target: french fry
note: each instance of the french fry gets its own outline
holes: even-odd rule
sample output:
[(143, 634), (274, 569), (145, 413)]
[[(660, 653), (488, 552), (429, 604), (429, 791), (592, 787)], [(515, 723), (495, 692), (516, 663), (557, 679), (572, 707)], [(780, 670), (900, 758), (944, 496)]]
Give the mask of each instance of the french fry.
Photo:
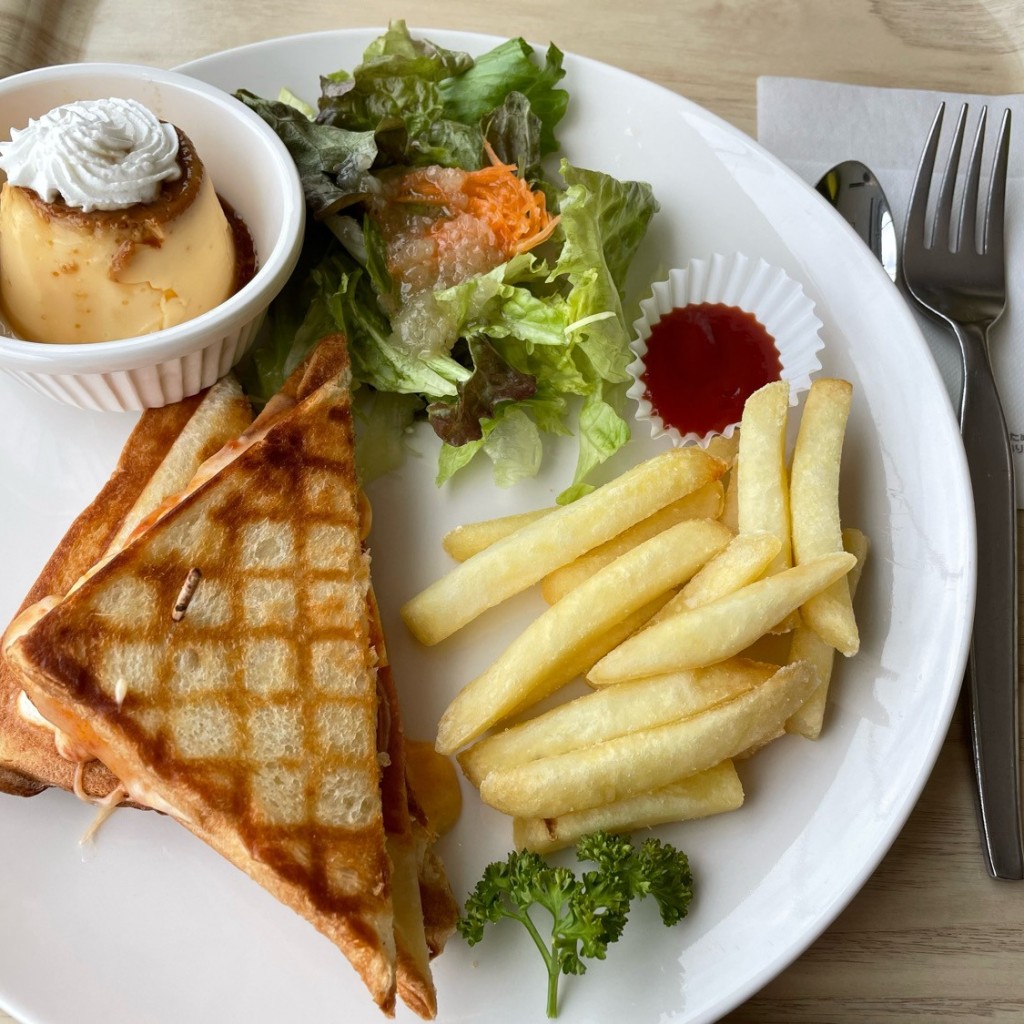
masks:
[(786, 732), (785, 724), (772, 734), (761, 738), (751, 746), (733, 756), (733, 761), (743, 761), (748, 759), (765, 747), (784, 736)]
[[(657, 618), (667, 617), (672, 613), (710, 603), (761, 578), (779, 550), (779, 539), (773, 534), (737, 534), (729, 546), (706, 565), (695, 576), (659, 614)], [(774, 629), (755, 641), (753, 649), (742, 653), (756, 662), (770, 662), (777, 666), (786, 664), (788, 650), (788, 635), (777, 634)], [(762, 656), (761, 647), (768, 653)], [(775, 650), (780, 651), (776, 658)]]
[[(725, 496), (720, 521), (735, 533), (739, 533), (738, 492), (738, 457), (734, 457), (725, 485)], [(738, 439), (738, 433), (733, 436)]]
[(510, 768), (528, 761), (605, 741), (627, 733), (651, 728), (698, 713), (763, 683), (777, 670), (777, 666), (733, 659), (711, 667), (624, 683), (585, 695), (478, 742), (460, 754), (458, 760), (468, 779), (477, 786), (489, 772)]
[[(746, 585), (760, 577), (778, 549), (778, 539), (764, 532), (737, 535), (725, 549), (708, 562), (697, 574), (652, 617), (647, 624), (652, 625), (682, 611), (708, 603)], [(618, 643), (611, 645), (581, 670), (584, 675), (595, 665), (597, 661), (615, 647)], [(620, 680), (587, 680), (595, 688), (621, 684)], [(780, 665), (787, 660), (784, 653), (774, 664)], [(631, 631), (620, 638), (620, 643), (635, 630)], [(763, 660), (754, 656), (753, 660)]]
[(480, 794), (485, 803), (512, 816), (551, 818), (607, 804), (658, 788), (699, 773), (775, 735), (818, 684), (816, 672), (809, 663), (797, 663), (782, 667), (764, 683), (701, 714), (651, 729), (632, 733), (588, 747), (534, 760), (510, 769), (491, 772), (481, 781)]
[(762, 576), (773, 562), (780, 548), (780, 542), (774, 534), (763, 532), (738, 534), (723, 551), (705, 565), (655, 617), (657, 622), (676, 613), (708, 604), (753, 582)]
[(789, 401), (789, 384), (783, 380), (766, 385), (751, 395), (745, 404), (741, 422), (737, 472), (737, 505), (739, 533), (767, 531), (774, 534), (780, 542), (779, 552), (768, 571), (774, 573), (791, 566), (789, 490), (785, 462), (786, 433)]
[[(839, 510), (839, 475), (844, 436), (852, 399), (852, 386), (844, 380), (820, 379), (813, 383), (807, 397), (794, 448), (790, 485), (793, 555), (798, 564), (828, 553), (843, 550)], [(859, 636), (847, 580), (843, 577), (824, 592), (809, 599), (801, 610), (802, 617), (825, 641), (848, 657), (859, 650)]]
[[(819, 687), (786, 723), (786, 730), (814, 740), (819, 736), (822, 728), (833, 666), (835, 649), (823, 641), (811, 627), (803, 625), (793, 633), (789, 655), (789, 661), (806, 660), (815, 665), (821, 680)], [(844, 548), (857, 558), (857, 563), (847, 576), (851, 598), (855, 596), (869, 547), (867, 537), (858, 530), (847, 528), (842, 531)]]
[(602, 658), (630, 636), (649, 622), (673, 596), (674, 591), (668, 591), (646, 605), (610, 626), (603, 634), (594, 637), (581, 647), (574, 658), (565, 664), (564, 670), (554, 674), (549, 678), (550, 685), (540, 686), (530, 697), (528, 702), (512, 711), (512, 715), (520, 713), (559, 689), (571, 680), (584, 675)]
[(611, 626), (607, 631), (584, 644), (572, 659), (565, 662), (550, 675), (502, 720), (510, 726), (514, 725), (538, 703), (559, 690), (571, 681), (586, 674), (603, 656), (647, 623), (669, 600), (674, 591), (669, 591)]
[(792, 632), (783, 634), (769, 631), (741, 652), (738, 656), (781, 666), (791, 660)]
[(742, 805), (744, 796), (741, 782), (731, 761), (727, 760), (705, 771), (655, 790), (597, 807), (552, 818), (514, 818), (513, 823), (514, 847), (542, 853), (549, 853), (572, 845), (584, 835), (600, 830), (613, 831), (628, 831), (669, 822), (692, 820), (737, 809)]
[(853, 555), (843, 552), (822, 557), (757, 581), (709, 604), (678, 613), (642, 630), (605, 656), (588, 674), (588, 679), (596, 685), (676, 671), (714, 663), (739, 653), (803, 603), (849, 571), (856, 560)]
[(738, 426), (729, 438), (722, 435), (715, 435), (707, 445), (706, 450), (716, 458), (723, 462), (729, 467), (733, 466), (739, 448), (739, 431)]
[(644, 462), (569, 505), (562, 506), (462, 562), (403, 606), (401, 614), (413, 636), (428, 646), (441, 641), (491, 607), (531, 586), (549, 573), (604, 542), (659, 509), (723, 475), (724, 465), (699, 448), (674, 448)]
[[(454, 559), (461, 562), (484, 549), (555, 510), (554, 506), (458, 525), (442, 537), (442, 547)], [(719, 518), (724, 498), (724, 487), (713, 482), (660, 511), (677, 513), (675, 517), (664, 524), (664, 528), (686, 518)], [(731, 463), (738, 440), (738, 433), (730, 439), (715, 437), (715, 441), (725, 441), (723, 445), (708, 445), (708, 452), (727, 464)], [(661, 513), (655, 513), (651, 520)]]
[(541, 592), (547, 603), (553, 604), (581, 582), (625, 552), (669, 527), (690, 519), (717, 519), (721, 511), (724, 498), (724, 489), (718, 480), (712, 481), (685, 497), (659, 510), (618, 535), (549, 574), (541, 582)]
[(691, 520), (666, 530), (616, 559), (539, 616), (486, 671), (464, 687), (444, 713), (439, 723), (436, 747), (440, 753), (453, 753), (497, 722), (536, 699), (538, 693), (550, 693), (550, 678), (564, 675), (566, 664), (575, 663), (581, 651), (610, 627), (690, 576), (727, 544), (732, 536), (726, 528), (711, 520)]
[(553, 506), (460, 525), (448, 532), (442, 539), (442, 547), (456, 561), (462, 562), (495, 543), (511, 535), (523, 527), (537, 521), (554, 510)]

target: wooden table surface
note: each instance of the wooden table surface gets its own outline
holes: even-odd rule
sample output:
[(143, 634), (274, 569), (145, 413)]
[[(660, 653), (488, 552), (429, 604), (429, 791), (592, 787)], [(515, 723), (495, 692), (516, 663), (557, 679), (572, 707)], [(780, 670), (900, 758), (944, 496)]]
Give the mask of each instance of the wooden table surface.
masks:
[[(1019, 0), (641, 0), (520, 0), (510, 12), (475, 0), (408, 0), (401, 5), (365, 0), (358, 5), (317, 0), (0, 0), (0, 74), (33, 65), (85, 58), (171, 65), (225, 48), (276, 36), (331, 28), (382, 25), (391, 17), (404, 17), (410, 24), (523, 36), (616, 65), (678, 91), (752, 134), (756, 128), (755, 85), (759, 74), (794, 75), (857, 83), (999, 93), (1024, 91), (1024, 4)], [(726, 1019), (731, 1024), (895, 1024), (916, 1020), (964, 1024), (1024, 1021), (1024, 884), (991, 881), (984, 869), (979, 844), (963, 718), (958, 714), (924, 794), (899, 838), (869, 882), (827, 932), (792, 966)], [(12, 1022), (0, 1011), (0, 1024)]]

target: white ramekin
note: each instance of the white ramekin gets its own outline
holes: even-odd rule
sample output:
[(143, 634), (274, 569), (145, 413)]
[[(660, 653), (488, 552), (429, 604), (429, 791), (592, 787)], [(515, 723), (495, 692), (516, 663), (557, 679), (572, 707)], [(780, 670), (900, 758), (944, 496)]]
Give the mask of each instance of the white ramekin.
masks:
[(303, 237), (305, 206), (296, 168), (283, 143), (261, 118), (227, 93), (182, 74), (140, 66), (96, 63), (47, 67), (0, 80), (0, 138), (10, 138), (10, 128), (18, 128), (56, 106), (76, 100), (121, 97), (139, 100), (161, 118), (178, 126), (190, 137), (218, 192), (244, 220), (255, 242), (258, 269), (252, 280), (218, 307), (183, 324), (147, 335), (115, 341), (70, 345), (50, 344), (0, 337), (0, 369), (38, 392), (71, 405), (94, 410), (127, 411), (161, 406), (185, 398), (214, 383), (234, 366), (253, 341), (268, 306), (286, 282), (297, 261)]
[(736, 307), (753, 315), (774, 339), (782, 367), (780, 378), (790, 383), (790, 402), (795, 405), (800, 394), (809, 388), (812, 375), (822, 368), (818, 355), (824, 344), (820, 333), (822, 324), (815, 314), (813, 303), (800, 286), (782, 270), (764, 261), (736, 253), (727, 255), (715, 254), (703, 259), (693, 259), (684, 267), (670, 270), (667, 278), (652, 285), (651, 295), (640, 303), (641, 315), (634, 323), (634, 339), (630, 345), (635, 358), (628, 368), (634, 380), (626, 394), (637, 403), (636, 421), (649, 423), (652, 439), (668, 435), (676, 445), (707, 445), (717, 434), (731, 438), (739, 422), (703, 435), (681, 432), (658, 417), (648, 399), (643, 377), (648, 340), (656, 323), (673, 309), (701, 303), (722, 304)]

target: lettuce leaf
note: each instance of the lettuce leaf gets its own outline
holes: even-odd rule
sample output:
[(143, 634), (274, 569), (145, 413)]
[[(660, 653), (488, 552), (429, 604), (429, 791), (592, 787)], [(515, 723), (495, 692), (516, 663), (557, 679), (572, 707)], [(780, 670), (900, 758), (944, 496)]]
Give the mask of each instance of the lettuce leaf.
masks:
[(559, 170), (566, 186), (559, 203), (562, 248), (549, 277), (554, 281), (564, 275), (569, 283), (567, 302), (570, 321), (566, 331), (572, 342), (574, 359), (585, 386), (578, 392), (586, 395), (577, 422), (580, 450), (572, 485), (557, 498), (561, 504), (572, 500), (591, 489), (585, 482), (591, 473), (630, 439), (629, 427), (610, 399), (617, 385), (625, 385), (630, 379), (627, 368), (632, 359), (628, 323), (623, 307), (627, 269), (658, 207), (649, 184), (618, 180), (601, 172), (576, 168), (563, 159)]
[(603, 388), (590, 394), (584, 402), (578, 417), (579, 457), (572, 485), (558, 496), (558, 503), (567, 504), (593, 490), (593, 486), (585, 481), (593, 470), (627, 443), (630, 437), (630, 427), (603, 394)]
[(471, 462), (478, 453), (482, 452), (492, 461), (494, 481), (500, 486), (506, 487), (536, 475), (540, 467), (543, 453), (543, 447), (537, 425), (526, 413), (521, 404), (508, 402), (497, 406), (493, 417), (481, 421), (481, 437), (460, 446), (454, 446), (446, 443), (442, 445), (436, 482), (439, 487)]
[[(561, 198), (559, 208), (564, 244), (551, 276), (567, 275), (571, 285), (568, 300), (573, 322), (589, 321), (576, 332), (579, 349), (589, 362), (596, 378), (613, 383), (623, 383), (629, 379), (626, 368), (631, 360), (627, 322), (622, 307), (626, 272), (651, 218), (658, 208), (650, 186), (643, 182), (621, 181), (601, 172), (579, 169), (563, 160), (559, 171), (567, 187)], [(615, 312), (613, 317), (593, 318), (607, 311)]]
[(564, 297), (558, 293), (540, 294), (531, 289), (544, 282), (548, 274), (547, 265), (529, 254), (522, 254), (486, 273), (474, 276), (459, 284), (433, 293), (433, 302), (438, 322), (444, 325), (447, 348), (451, 348), (457, 338), (483, 332), (492, 338), (512, 337), (538, 345), (565, 345), (565, 328), (570, 324), (569, 307)]
[(352, 130), (311, 121), (294, 103), (263, 99), (245, 90), (238, 90), (234, 95), (252, 109), (272, 127), (285, 144), (297, 167), (307, 203), (314, 216), (319, 217), (363, 194), (372, 183), (367, 174), (376, 159), (378, 151), (373, 132)]
[(277, 391), (294, 368), (323, 336), (336, 330), (337, 326), (328, 307), (330, 284), (323, 279), (321, 267), (334, 243), (321, 226), (313, 222), (307, 222), (304, 242), (298, 263), (288, 282), (269, 307), (257, 341), (235, 370), (245, 391), (256, 405), (263, 405)]
[(483, 438), (482, 421), (492, 418), (499, 403), (521, 401), (534, 395), (538, 389), (535, 378), (512, 367), (484, 337), (473, 337), (467, 342), (473, 365), (472, 375), (459, 385), (457, 398), (455, 402), (440, 401), (431, 403), (427, 408), (428, 418), (436, 434), (448, 444), (458, 447)]
[(448, 114), (441, 88), (443, 81), (462, 78), (475, 65), (470, 55), (445, 49), (425, 40), (413, 40), (403, 20), (392, 22), (386, 33), (368, 46), (362, 62), (352, 73), (341, 71), (322, 77), (317, 122), (357, 132), (369, 132), (375, 137), (384, 165), (398, 164), (479, 167), (482, 160), (482, 132), (477, 120), (455, 119)]
[(484, 454), (492, 461), (494, 481), (499, 487), (510, 487), (522, 480), (535, 476), (539, 470), (543, 454), (543, 444), (537, 427), (521, 406), (500, 407), (504, 411), (483, 443)]
[(501, 105), (485, 119), (485, 138), (501, 162), (516, 166), (519, 177), (531, 182), (542, 181), (543, 175), (541, 166), (542, 154), (541, 140), (542, 124), (540, 117), (535, 113), (528, 98), (520, 92), (510, 92)]
[(367, 384), (380, 391), (436, 397), (457, 395), (457, 383), (470, 375), (467, 371), (452, 359), (424, 360), (395, 344), (389, 321), (379, 306), (368, 274), (345, 253), (338, 251), (323, 270), (324, 290), (329, 293), (326, 301), (336, 327), (347, 335), (354, 379), (359, 383)]
[(354, 406), (357, 431), (356, 462), (360, 479), (365, 483), (401, 466), (406, 454), (406, 435), (423, 407), (423, 400), (417, 395), (392, 393), (363, 387), (356, 392)]
[(541, 156), (558, 150), (555, 128), (567, 110), (568, 92), (555, 86), (566, 75), (562, 66), (563, 54), (555, 45), (549, 45), (543, 65), (535, 63), (533, 48), (521, 38), (509, 40), (476, 59), (473, 66), (460, 75), (441, 82), (439, 90), (444, 103), (445, 117), (465, 123), (477, 123), (502, 106), (510, 93), (518, 93), (525, 97), (540, 126), (539, 140)]

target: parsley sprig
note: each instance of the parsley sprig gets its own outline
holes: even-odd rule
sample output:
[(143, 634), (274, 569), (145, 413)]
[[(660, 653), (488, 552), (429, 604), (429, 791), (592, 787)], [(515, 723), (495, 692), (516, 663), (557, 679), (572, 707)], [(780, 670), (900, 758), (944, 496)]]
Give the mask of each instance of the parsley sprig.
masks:
[[(580, 878), (569, 868), (551, 866), (538, 853), (513, 850), (504, 862), (490, 863), (468, 900), (457, 929), (471, 946), (482, 940), (486, 925), (508, 917), (523, 924), (543, 957), (548, 972), (547, 1017), (557, 1017), (559, 975), (586, 973), (585, 959), (605, 959), (609, 945), (621, 937), (633, 899), (652, 896), (658, 905), (662, 921), (669, 927), (685, 917), (692, 897), (692, 876), (685, 853), (652, 837), (636, 848), (627, 836), (597, 832), (582, 838), (575, 849), (578, 860), (595, 864), (596, 870), (585, 870)], [(545, 909), (551, 917), (550, 942), (546, 941), (530, 910), (536, 906)]]

